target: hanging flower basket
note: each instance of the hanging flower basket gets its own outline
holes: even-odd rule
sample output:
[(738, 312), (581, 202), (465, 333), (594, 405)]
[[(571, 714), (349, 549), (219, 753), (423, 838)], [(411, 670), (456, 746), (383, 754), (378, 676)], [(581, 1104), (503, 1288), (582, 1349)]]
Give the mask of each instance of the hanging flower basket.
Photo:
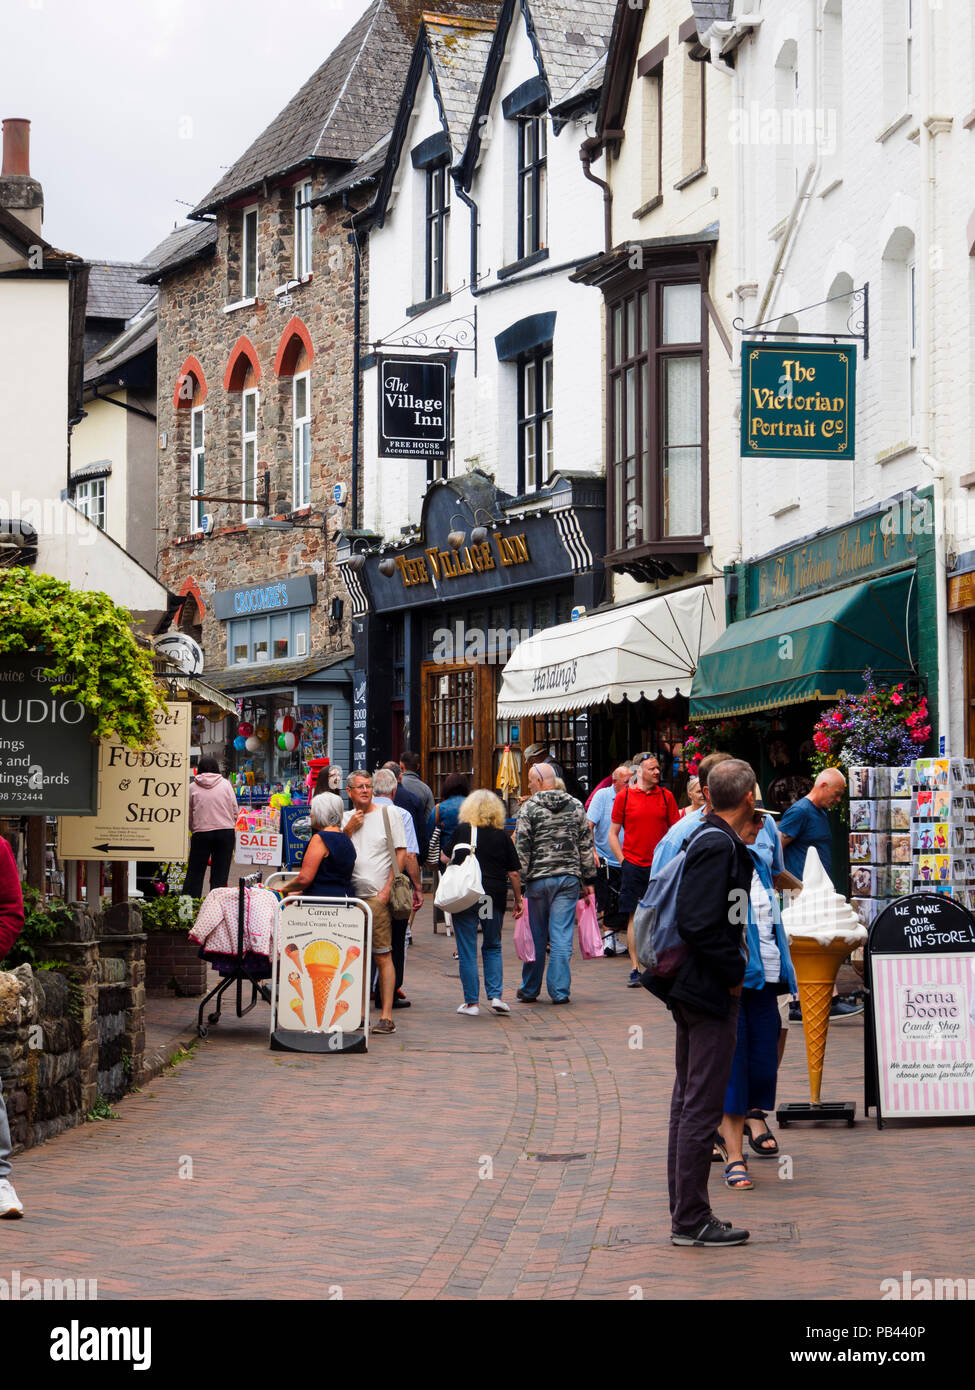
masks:
[(869, 667), (863, 672), (864, 690), (861, 694), (847, 696), (822, 713), (814, 729), (813, 740), (815, 751), (810, 761), (815, 775), (827, 767), (872, 766), (901, 766), (910, 763), (919, 755), (931, 732), (926, 696), (921, 692), (908, 690), (903, 683), (892, 685), (876, 683)]

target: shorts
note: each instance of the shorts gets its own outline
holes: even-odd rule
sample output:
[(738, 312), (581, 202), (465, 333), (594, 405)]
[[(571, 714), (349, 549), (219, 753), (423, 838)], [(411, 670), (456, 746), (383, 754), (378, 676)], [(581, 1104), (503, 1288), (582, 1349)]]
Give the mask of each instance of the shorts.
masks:
[(620, 911), (619, 902), (619, 894), (621, 878), (621, 868), (617, 865), (609, 865), (604, 861), (598, 870), (595, 886), (595, 894), (597, 909), (602, 914), (604, 930), (609, 931), (626, 930), (628, 914)]
[(637, 865), (624, 860), (621, 869), (621, 884), (619, 894), (619, 911), (628, 916), (634, 913), (649, 884), (651, 870), (650, 866)]
[(376, 896), (363, 899), (371, 909), (372, 915), (372, 955), (386, 954), (392, 952), (392, 919), (388, 904), (383, 902)]

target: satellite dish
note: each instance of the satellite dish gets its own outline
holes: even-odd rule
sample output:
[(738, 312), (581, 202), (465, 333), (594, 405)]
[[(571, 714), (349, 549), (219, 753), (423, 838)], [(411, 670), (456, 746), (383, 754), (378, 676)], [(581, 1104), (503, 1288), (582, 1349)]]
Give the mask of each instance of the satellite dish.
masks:
[(193, 676), (201, 674), (204, 668), (204, 653), (195, 640), (181, 632), (170, 632), (154, 639), (153, 644), (156, 650), (185, 674)]

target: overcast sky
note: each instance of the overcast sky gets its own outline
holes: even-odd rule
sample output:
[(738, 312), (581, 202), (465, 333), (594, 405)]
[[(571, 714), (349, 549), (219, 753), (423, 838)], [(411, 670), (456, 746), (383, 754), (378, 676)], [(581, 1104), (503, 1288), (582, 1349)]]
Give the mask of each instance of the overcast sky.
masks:
[(140, 261), (207, 192), (300, 87), (367, 7), (367, 0), (1, 0), (4, 34), (0, 49), (0, 115), (31, 119), (31, 173), (43, 184), (45, 203), (44, 235), (54, 246), (91, 258)]

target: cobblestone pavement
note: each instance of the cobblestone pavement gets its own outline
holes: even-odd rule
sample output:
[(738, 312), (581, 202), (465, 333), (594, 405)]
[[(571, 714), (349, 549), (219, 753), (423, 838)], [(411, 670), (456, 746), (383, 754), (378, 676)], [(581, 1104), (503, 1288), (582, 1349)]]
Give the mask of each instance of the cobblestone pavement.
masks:
[[(226, 1016), (191, 1057), (118, 1105), (119, 1119), (88, 1124), (16, 1159), (14, 1177), (29, 1219), (0, 1227), (0, 1268), (18, 1268), (22, 1276), (97, 1279), (99, 1298), (175, 1299), (193, 1297), (397, 1299), (878, 1298), (883, 1277), (968, 1276), (972, 1271), (969, 1240), (952, 1195), (975, 1186), (975, 1147), (965, 1126), (936, 1123), (878, 1129), (862, 1117), (862, 1020), (831, 1029), (826, 1066), (825, 1097), (858, 1101), (856, 1128), (795, 1126), (779, 1134), (786, 1162), (752, 1159), (753, 1192), (728, 1192), (712, 1169), (713, 1204), (718, 1214), (749, 1225), (753, 1243), (731, 1252), (671, 1247), (665, 1178), (666, 1116), (672, 1077), (672, 1030), (667, 1013), (645, 991), (627, 989), (625, 960), (574, 961), (571, 1006), (516, 1003), (519, 968), (506, 930), (505, 961), (510, 1017), (456, 1015), (461, 997), (452, 940), (432, 935), (428, 907), (419, 920), (406, 974), (412, 1009), (396, 1011), (397, 1034), (373, 1037), (369, 1055), (304, 1056), (269, 1052), (264, 1004), (243, 1021)], [(801, 1029), (793, 1028), (782, 1067), (780, 1100), (808, 1096)], [(170, 1025), (195, 1022), (195, 1002), (164, 1006)]]

